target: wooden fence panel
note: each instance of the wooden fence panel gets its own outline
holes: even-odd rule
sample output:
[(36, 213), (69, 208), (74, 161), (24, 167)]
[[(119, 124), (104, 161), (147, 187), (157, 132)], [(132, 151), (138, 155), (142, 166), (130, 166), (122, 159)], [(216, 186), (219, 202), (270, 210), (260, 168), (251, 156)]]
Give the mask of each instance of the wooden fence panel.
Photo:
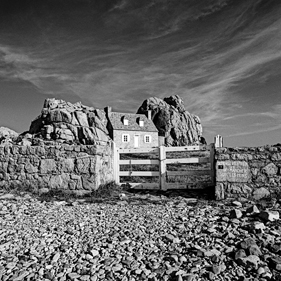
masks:
[(134, 159), (131, 159), (127, 160), (119, 160), (119, 165), (159, 165), (159, 161), (158, 159), (154, 160), (150, 159), (138, 160)]
[(196, 157), (192, 157), (194, 158), (186, 158), (170, 159), (166, 159), (166, 164), (194, 164), (198, 163), (202, 164), (204, 163), (208, 163), (210, 162), (210, 158), (208, 157), (200, 157), (202, 158)]
[(119, 176), (139, 176), (154, 177), (156, 176), (157, 177), (159, 176), (159, 172), (157, 171), (119, 171)]
[[(144, 189), (159, 189), (163, 190), (170, 189), (186, 189), (188, 184), (189, 183), (171, 182), (167, 182), (168, 176), (209, 176), (211, 180), (211, 184), (215, 185), (215, 174), (214, 167), (215, 169), (214, 161), (215, 147), (214, 143), (209, 145), (203, 145), (179, 147), (166, 147), (162, 145), (156, 148), (134, 149), (117, 149), (115, 146), (114, 161), (115, 179), (117, 183), (120, 183), (120, 177), (128, 176), (133, 177), (137, 176), (144, 177), (159, 177), (159, 183), (129, 183), (133, 188)], [(208, 169), (193, 169), (181, 171), (167, 171), (167, 164), (177, 165), (175, 164), (210, 164)], [(166, 159), (166, 152), (195, 152), (199, 151), (210, 153), (209, 157), (204, 153), (204, 157), (174, 158), (170, 159)], [(159, 165), (159, 171), (120, 171), (120, 165)], [(132, 159), (120, 160), (120, 154), (140, 154), (138, 153), (144, 154), (157, 155), (159, 159)]]

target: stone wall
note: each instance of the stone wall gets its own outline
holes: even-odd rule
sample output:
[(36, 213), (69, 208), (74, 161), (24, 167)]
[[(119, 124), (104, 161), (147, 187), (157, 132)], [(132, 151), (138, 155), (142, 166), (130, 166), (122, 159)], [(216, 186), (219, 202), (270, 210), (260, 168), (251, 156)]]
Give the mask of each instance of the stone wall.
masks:
[(232, 197), (245, 197), (258, 200), (265, 197), (274, 197), (281, 192), (281, 144), (272, 146), (256, 147), (230, 148), (216, 148), (215, 160), (216, 162), (216, 199), (222, 199)]
[(0, 147), (0, 188), (14, 188), (23, 187), (38, 190), (44, 188), (53, 189), (76, 190), (96, 190), (100, 185), (114, 180), (113, 171), (113, 146), (111, 141), (106, 144), (88, 145), (69, 145), (65, 144), (36, 146), (24, 146), (12, 145)]

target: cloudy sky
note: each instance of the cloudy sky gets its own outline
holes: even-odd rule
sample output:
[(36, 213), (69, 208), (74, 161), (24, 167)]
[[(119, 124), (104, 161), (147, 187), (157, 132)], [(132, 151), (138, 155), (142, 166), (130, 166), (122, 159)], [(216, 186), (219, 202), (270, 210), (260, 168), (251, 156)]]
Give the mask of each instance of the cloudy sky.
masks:
[(151, 96), (164, 97), (177, 94), (183, 99), (187, 110), (200, 117), (207, 141), (212, 142), (215, 135), (222, 134), (226, 146), (256, 146), (281, 142), (281, 0), (275, 0), (39, 0), (0, 0), (0, 126), (5, 126), (20, 132), (28, 130), (30, 123), (40, 112), (45, 98), (54, 97), (73, 102), (80, 101), (86, 105), (101, 108), (110, 105), (116, 111), (136, 112), (143, 100)]

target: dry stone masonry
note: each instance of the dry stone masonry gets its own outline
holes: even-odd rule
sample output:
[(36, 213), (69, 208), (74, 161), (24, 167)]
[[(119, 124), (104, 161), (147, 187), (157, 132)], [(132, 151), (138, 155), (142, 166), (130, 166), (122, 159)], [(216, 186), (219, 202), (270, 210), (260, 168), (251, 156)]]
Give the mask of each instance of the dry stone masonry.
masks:
[(48, 189), (76, 190), (89, 191), (97, 189), (101, 184), (105, 184), (113, 180), (113, 151), (112, 142), (106, 144), (102, 143), (94, 145), (70, 145), (64, 144), (36, 146), (20, 146), (16, 145), (4, 146), (0, 146), (0, 189), (9, 187), (12, 188), (24, 187), (33, 190)]
[(241, 196), (258, 200), (270, 196), (275, 197), (281, 190), (281, 143), (273, 146), (268, 146), (253, 148), (255, 147), (231, 148), (216, 148), (216, 195), (217, 199), (223, 199), (229, 197), (241, 197)]

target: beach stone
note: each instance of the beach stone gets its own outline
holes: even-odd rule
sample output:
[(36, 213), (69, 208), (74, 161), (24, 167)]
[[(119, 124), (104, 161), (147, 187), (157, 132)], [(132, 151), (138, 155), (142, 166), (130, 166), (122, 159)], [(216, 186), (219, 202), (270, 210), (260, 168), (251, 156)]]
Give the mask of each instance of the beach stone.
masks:
[(260, 213), (260, 212), (257, 206), (256, 205), (252, 205), (252, 206), (246, 209), (246, 213), (250, 215), (252, 215)]
[(262, 254), (261, 250), (260, 249), (257, 245), (251, 245), (248, 249), (249, 254), (252, 255), (261, 256)]
[(280, 256), (277, 256), (269, 258), (269, 264), (270, 268), (274, 269), (278, 271), (281, 271), (281, 258)]
[(238, 201), (233, 201), (232, 204), (233, 205), (237, 207), (242, 208), (242, 203)]
[(230, 211), (229, 217), (232, 219), (238, 219), (242, 217), (243, 215), (242, 211), (238, 209), (234, 209)]
[(259, 217), (266, 221), (270, 221), (272, 222), (276, 220), (279, 220), (279, 213), (280, 212), (276, 211), (267, 210), (265, 211), (260, 212)]
[(249, 256), (242, 258), (238, 258), (237, 261), (238, 264), (243, 266), (246, 267), (253, 267), (257, 269), (258, 269), (258, 266), (260, 262), (260, 258), (258, 256), (254, 255), (249, 255)]
[(240, 247), (245, 250), (249, 248), (251, 246), (256, 245), (256, 241), (252, 238), (248, 238), (244, 239), (241, 243), (240, 241)]

